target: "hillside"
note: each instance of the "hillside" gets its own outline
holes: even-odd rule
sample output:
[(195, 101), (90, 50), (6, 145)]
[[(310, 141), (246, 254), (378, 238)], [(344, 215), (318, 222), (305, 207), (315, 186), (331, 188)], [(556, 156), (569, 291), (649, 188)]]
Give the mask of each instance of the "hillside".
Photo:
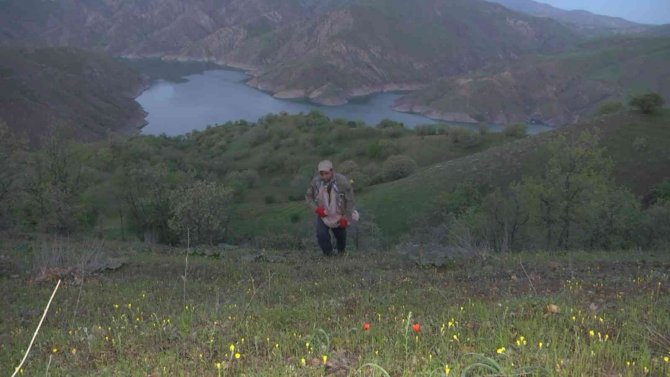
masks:
[(139, 74), (113, 59), (102, 54), (86, 52), (70, 48), (22, 49), (0, 48), (0, 123), (4, 123), (16, 134), (26, 137), (33, 145), (38, 144), (56, 128), (67, 129), (74, 139), (85, 141), (100, 140), (111, 134), (135, 134), (144, 123), (144, 113), (134, 99), (147, 84)]
[(399, 100), (395, 105), (396, 110), (420, 113), (436, 119), (470, 121), (485, 121), (498, 123), (540, 121), (556, 126), (573, 123), (594, 115), (601, 104), (610, 101), (626, 102), (631, 94), (644, 91), (658, 91), (668, 99), (670, 92), (670, 38), (629, 38), (621, 37), (594, 41), (582, 44), (576, 51), (552, 56), (529, 57), (518, 62), (490, 67), (477, 73), (447, 78), (424, 89), (416, 91)]
[[(640, 200), (657, 185), (670, 178), (670, 156), (668, 147), (670, 143), (670, 111), (661, 115), (648, 117), (632, 113), (622, 113), (596, 118), (587, 122), (572, 125), (553, 131), (481, 149), (477, 149), (466, 155), (445, 156), (445, 160), (423, 168), (413, 175), (403, 179), (366, 188), (357, 198), (363, 217), (375, 223), (375, 231), (387, 237), (395, 238), (412, 231), (414, 224), (433, 213), (440, 197), (461, 184), (468, 183), (483, 187), (501, 188), (522, 177), (540, 174), (546, 159), (546, 145), (562, 134), (573, 141), (583, 130), (597, 134), (615, 165), (614, 172), (617, 183), (629, 188)], [(244, 205), (231, 226), (234, 233), (240, 235), (265, 234), (275, 230), (292, 234), (300, 231), (298, 225), (285, 221), (295, 216), (304, 217), (307, 211), (301, 202), (269, 205)], [(647, 146), (643, 149), (636, 149), (634, 141), (640, 137)]]
[(185, 2), (181, 0), (121, 2), (110, 0), (95, 2), (80, 0), (61, 2), (38, 0), (9, 0), (0, 3), (0, 44), (34, 44), (63, 45), (102, 50), (112, 54), (130, 57), (159, 57), (178, 60), (206, 60), (250, 70), (254, 76), (249, 84), (284, 98), (307, 98), (321, 104), (339, 104), (351, 97), (385, 90), (414, 89), (443, 76), (467, 72), (493, 62), (514, 60), (526, 54), (559, 52), (571, 47), (577, 39), (570, 30), (556, 22), (521, 15), (498, 5), (478, 0), (421, 0), (411, 4), (398, 0), (320, 1), (316, 2), (256, 0), (252, 1), (233, 0), (223, 5), (203, 0)]
[[(0, 330), (0, 364), (12, 369), (19, 363), (57, 278), (64, 278), (24, 367), (23, 375), (63, 374), (119, 376), (162, 375), (298, 377), (337, 376), (382, 376), (379, 367), (392, 376), (459, 376), (480, 361), (495, 362), (505, 374), (565, 376), (667, 376), (670, 371), (663, 335), (670, 329), (669, 254), (661, 251), (553, 252), (494, 254), (483, 258), (461, 257), (440, 268), (419, 268), (408, 257), (392, 252), (354, 252), (348, 257), (327, 259), (312, 252), (300, 251), (192, 249), (186, 263), (187, 248), (161, 248), (133, 243), (55, 240), (36, 238), (4, 239), (0, 247), (0, 294), (2, 298)], [(109, 264), (108, 260), (122, 261), (112, 269), (90, 273), (92, 267)], [(74, 271), (61, 277), (58, 271)]]
[(645, 25), (633, 22), (620, 18), (600, 15), (582, 10), (566, 10), (554, 7), (546, 3), (530, 0), (489, 0), (489, 1), (500, 4), (510, 9), (533, 16), (538, 17), (550, 18), (558, 21), (580, 33), (589, 36), (593, 36), (613, 34), (638, 34), (653, 29), (651, 25)]

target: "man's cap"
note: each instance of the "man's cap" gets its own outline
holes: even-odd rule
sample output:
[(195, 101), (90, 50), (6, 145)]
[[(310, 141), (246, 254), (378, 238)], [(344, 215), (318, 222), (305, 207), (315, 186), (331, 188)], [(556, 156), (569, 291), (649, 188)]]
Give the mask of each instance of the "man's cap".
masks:
[(327, 160), (323, 160), (325, 161), (321, 161), (318, 165), (318, 171), (322, 172), (323, 171), (330, 171), (333, 169), (333, 165), (331, 161)]

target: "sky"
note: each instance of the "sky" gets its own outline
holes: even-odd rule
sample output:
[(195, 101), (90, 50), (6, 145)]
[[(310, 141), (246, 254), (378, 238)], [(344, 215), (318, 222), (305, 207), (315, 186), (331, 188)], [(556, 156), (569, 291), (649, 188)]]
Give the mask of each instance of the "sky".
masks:
[(536, 0), (563, 9), (583, 9), (594, 13), (624, 18), (636, 22), (654, 24), (670, 24), (670, 0)]

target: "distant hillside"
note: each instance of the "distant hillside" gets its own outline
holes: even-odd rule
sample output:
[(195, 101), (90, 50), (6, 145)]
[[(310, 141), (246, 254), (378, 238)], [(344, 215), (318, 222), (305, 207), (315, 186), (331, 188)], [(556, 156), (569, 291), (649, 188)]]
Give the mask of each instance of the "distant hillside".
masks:
[(464, 73), (491, 63), (518, 59), (521, 55), (564, 51), (573, 46), (577, 38), (570, 30), (557, 22), (530, 17), (481, 0), (385, 0), (317, 1), (231, 0), (223, 4), (206, 0), (146, 0), (123, 2), (114, 0), (57, 2), (44, 0), (6, 0), (0, 3), (0, 45), (30, 44), (64, 45), (103, 50), (112, 54), (133, 57), (157, 57), (180, 60), (206, 60), (251, 70), (254, 77), (250, 84), (284, 98), (308, 98), (316, 103), (331, 104), (343, 103), (350, 97), (386, 90), (414, 89), (443, 76)]
[(477, 122), (482, 121), (502, 123), (514, 122), (541, 121), (556, 126), (568, 124), (593, 115), (601, 104), (607, 101), (626, 101), (630, 94), (642, 91), (657, 91), (670, 99), (670, 38), (649, 39), (621, 37), (586, 43), (576, 51), (553, 56), (530, 57), (512, 64), (504, 64), (488, 68), (478, 73), (448, 78), (400, 99), (396, 104), (397, 110), (421, 113), (437, 119)]
[(500, 4), (510, 9), (524, 13), (532, 16), (550, 18), (558, 21), (578, 31), (587, 35), (626, 34), (634, 34), (644, 32), (652, 28), (651, 26), (637, 23), (626, 20), (622, 18), (599, 15), (583, 10), (566, 10), (554, 7), (546, 3), (530, 0), (487, 0), (489, 1)]
[(99, 140), (112, 133), (136, 133), (144, 123), (144, 112), (133, 99), (147, 84), (139, 74), (115, 60), (105, 55), (67, 48), (21, 49), (0, 48), (0, 122), (7, 124), (14, 133), (27, 137), (34, 146), (55, 127), (71, 130), (70, 134), (80, 140)]

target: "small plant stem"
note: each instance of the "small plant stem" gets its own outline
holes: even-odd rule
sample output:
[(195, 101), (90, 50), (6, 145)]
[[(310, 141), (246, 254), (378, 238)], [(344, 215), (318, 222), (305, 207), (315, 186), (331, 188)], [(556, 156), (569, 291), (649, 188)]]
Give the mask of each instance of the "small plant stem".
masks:
[(20, 363), (16, 368), (11, 377), (15, 377), (24, 364), (31, 349), (38, 333), (47, 314), (49, 308), (61, 283), (61, 280), (58, 280), (57, 284), (47, 304), (40, 321), (34, 333), (27, 350), (23, 358)]

